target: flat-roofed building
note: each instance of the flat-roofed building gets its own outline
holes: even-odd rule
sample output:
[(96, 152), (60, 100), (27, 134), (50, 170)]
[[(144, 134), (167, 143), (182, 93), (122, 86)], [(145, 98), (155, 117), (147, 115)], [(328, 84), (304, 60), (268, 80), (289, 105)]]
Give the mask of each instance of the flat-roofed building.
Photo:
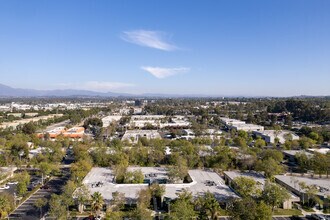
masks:
[[(328, 178), (321, 178), (313, 177), (301, 176), (301, 174), (298, 174), (294, 175), (275, 175), (275, 181), (284, 187), (288, 190), (297, 195), (300, 196), (301, 200), (307, 201), (308, 200), (308, 196), (306, 192), (308, 190), (305, 188), (301, 186), (304, 185), (311, 187), (315, 187), (317, 191), (316, 194), (321, 200), (326, 201), (330, 196), (330, 179)], [(325, 203), (324, 206), (329, 207), (329, 203)]]
[(192, 180), (190, 183), (170, 184), (166, 183), (166, 179), (168, 178), (167, 169), (163, 167), (129, 167), (127, 171), (141, 170), (145, 178), (145, 183), (139, 184), (118, 184), (114, 182), (114, 177), (113, 171), (109, 168), (98, 168), (94, 167), (83, 180), (83, 184), (87, 186), (91, 193), (100, 192), (108, 204), (113, 199), (112, 194), (115, 192), (123, 193), (126, 199), (127, 204), (135, 204), (138, 196), (138, 192), (142, 189), (147, 189), (150, 182), (160, 182), (160, 185), (164, 185), (165, 187), (164, 199), (172, 200), (177, 198), (179, 193), (185, 189), (192, 193), (193, 197), (197, 197), (202, 195), (208, 191), (215, 195), (215, 197), (220, 203), (225, 204), (233, 199), (238, 197), (225, 183), (223, 179), (216, 173), (211, 171), (197, 170), (189, 170), (189, 174)]
[(261, 131), (253, 131), (253, 133), (257, 136), (261, 137), (263, 139), (268, 143), (275, 143), (276, 138), (277, 139), (279, 143), (284, 144), (286, 140), (299, 140), (299, 136), (295, 134), (292, 132), (283, 130), (279, 131), (273, 130), (265, 130)]
[(124, 135), (123, 134), (122, 140), (127, 140), (133, 143), (137, 143), (140, 138), (144, 137), (148, 139), (153, 139), (162, 138), (157, 130), (127, 130)]
[(326, 154), (330, 152), (330, 148), (310, 148), (306, 150), (309, 152), (314, 153)]
[(282, 150), (285, 159), (287, 159), (291, 162), (297, 162), (296, 160), (296, 156), (300, 154), (304, 154), (309, 158), (310, 158), (314, 155), (313, 154), (304, 150), (284, 150), (283, 152)]
[(102, 117), (103, 127), (107, 127), (113, 122), (117, 122), (123, 117), (119, 115), (109, 115), (111, 116), (107, 116), (103, 118)]
[(238, 131), (241, 130), (248, 132), (257, 131), (264, 131), (264, 127), (259, 125), (251, 124), (246, 124), (246, 122), (240, 120), (227, 118), (223, 117), (221, 117), (220, 120), (225, 124), (228, 129), (234, 129)]
[(65, 127), (61, 126), (59, 127), (57, 127), (50, 130), (45, 131), (41, 133), (39, 133), (36, 135), (40, 138), (44, 138), (46, 134), (49, 134), (49, 138), (54, 139), (61, 135), (65, 136), (63, 137), (68, 137), (72, 139), (79, 139), (83, 138), (85, 131), (84, 127), (74, 127), (67, 129)]

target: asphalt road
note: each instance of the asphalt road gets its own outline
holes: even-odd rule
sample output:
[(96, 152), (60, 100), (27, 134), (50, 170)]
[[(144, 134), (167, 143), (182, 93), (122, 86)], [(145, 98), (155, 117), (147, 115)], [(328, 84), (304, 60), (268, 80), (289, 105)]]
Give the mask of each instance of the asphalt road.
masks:
[[(40, 219), (40, 211), (36, 208), (33, 205), (36, 200), (40, 198), (45, 198), (49, 200), (52, 193), (60, 194), (61, 192), (62, 186), (64, 186), (66, 182), (69, 178), (69, 174), (66, 169), (65, 171), (63, 168), (62, 172), (66, 174), (61, 177), (57, 177), (52, 179), (45, 184), (49, 188), (47, 189), (40, 189), (33, 194), (30, 198), (25, 201), (19, 206), (17, 207), (15, 211), (10, 214), (9, 219), (11, 219), (38, 220)], [(45, 213), (48, 209), (48, 207), (44, 207), (43, 213)]]

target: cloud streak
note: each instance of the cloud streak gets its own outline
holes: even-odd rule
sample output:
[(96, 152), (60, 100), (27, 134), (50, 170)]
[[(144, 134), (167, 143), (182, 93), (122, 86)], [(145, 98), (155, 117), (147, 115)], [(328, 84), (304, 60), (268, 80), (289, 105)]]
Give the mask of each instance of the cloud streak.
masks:
[(58, 86), (62, 87), (64, 89), (72, 89), (87, 90), (99, 92), (107, 92), (135, 86), (134, 84), (118, 82), (105, 82), (93, 81), (89, 81), (87, 82), (67, 83), (58, 84)]
[(140, 68), (146, 71), (156, 77), (160, 79), (162, 79), (171, 76), (183, 73), (185, 73), (190, 71), (190, 68), (184, 67), (169, 68), (155, 67), (147, 66), (143, 66)]
[(133, 31), (124, 31), (121, 36), (121, 40), (122, 39), (130, 43), (136, 44), (140, 46), (148, 47), (165, 51), (173, 51), (178, 49), (178, 47), (168, 42), (170, 38), (170, 37), (167, 33), (158, 31), (142, 30), (135, 30)]

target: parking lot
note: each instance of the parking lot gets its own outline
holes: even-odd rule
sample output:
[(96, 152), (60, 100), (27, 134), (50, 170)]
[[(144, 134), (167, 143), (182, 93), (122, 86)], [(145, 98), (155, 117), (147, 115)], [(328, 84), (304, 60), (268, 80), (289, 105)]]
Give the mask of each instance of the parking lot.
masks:
[[(36, 200), (40, 198), (45, 198), (49, 200), (52, 193), (56, 193), (57, 194), (61, 193), (61, 189), (62, 187), (66, 182), (69, 178), (69, 174), (66, 170), (62, 170), (62, 171), (67, 174), (61, 177), (57, 177), (52, 179), (46, 183), (44, 189), (40, 189), (38, 190), (25, 201), (17, 207), (15, 211), (11, 213), (8, 219), (14, 219), (35, 220), (39, 220), (40, 218), (40, 212), (33, 205)], [(42, 213), (46, 213), (49, 207), (45, 207)]]

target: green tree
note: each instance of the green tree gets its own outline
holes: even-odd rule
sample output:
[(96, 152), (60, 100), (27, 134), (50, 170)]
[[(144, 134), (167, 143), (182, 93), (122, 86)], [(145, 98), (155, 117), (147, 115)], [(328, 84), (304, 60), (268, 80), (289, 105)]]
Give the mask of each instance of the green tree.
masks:
[(262, 148), (262, 147), (266, 146), (266, 142), (262, 139), (259, 138), (255, 141), (254, 146), (257, 147)]
[(34, 134), (36, 131), (36, 127), (34, 123), (33, 122), (29, 122), (29, 123), (24, 124), (22, 128), (22, 132), (25, 134)]
[(77, 190), (75, 192), (75, 196), (77, 200), (78, 204), (78, 209), (81, 214), (84, 210), (85, 205), (90, 201), (90, 197), (91, 198), (89, 189), (84, 185), (80, 186), (82, 187), (77, 188)]
[(73, 194), (76, 188), (75, 182), (71, 180), (69, 180), (63, 188), (62, 199), (63, 202), (66, 207), (66, 209), (69, 213), (69, 207), (71, 204), (72, 206), (74, 202), (73, 198)]
[(275, 207), (280, 205), (283, 204), (284, 201), (290, 198), (290, 196), (288, 192), (286, 190), (275, 183), (271, 183), (270, 181), (266, 181), (263, 192), (262, 193), (262, 198), (265, 202), (266, 204), (271, 206), (273, 211)]
[(4, 219), (14, 208), (14, 197), (12, 195), (5, 193), (0, 193), (0, 219)]
[(196, 217), (196, 214), (194, 210), (194, 205), (192, 199), (192, 194), (189, 192), (185, 190), (179, 194), (177, 199), (174, 203), (174, 204), (170, 206), (170, 219), (185, 219), (187, 220), (192, 219)]
[(299, 139), (299, 143), (302, 149), (307, 149), (313, 147), (316, 142), (317, 141), (315, 141), (312, 139), (304, 136)]
[(19, 181), (16, 187), (16, 191), (19, 196), (24, 196), (26, 194), (27, 190), (27, 186), (25, 182), (23, 181)]
[(235, 189), (243, 198), (250, 197), (256, 197), (260, 196), (261, 192), (261, 190), (257, 185), (256, 181), (254, 179), (247, 177), (242, 176), (234, 178)]
[(43, 207), (45, 207), (47, 204), (47, 199), (45, 198), (39, 198), (36, 200), (35, 201), (33, 205), (39, 210), (40, 214), (40, 218), (41, 218), (43, 214), (42, 215)]
[(92, 163), (91, 161), (87, 159), (88, 160), (80, 160), (76, 162), (71, 165), (71, 177), (76, 183), (80, 183), (87, 174), (91, 169), (92, 167)]
[(203, 215), (211, 216), (211, 220), (213, 220), (217, 219), (217, 214), (221, 209), (219, 204), (214, 195), (208, 191), (202, 196), (198, 197), (197, 201), (195, 202), (197, 207), (199, 207), (200, 212)]
[(174, 183), (183, 181), (183, 180), (188, 174), (188, 168), (187, 163), (185, 159), (182, 158), (178, 160), (176, 165), (169, 167), (168, 176), (170, 181)]
[(311, 160), (312, 160), (312, 164), (313, 170), (321, 176), (321, 174), (326, 174), (328, 175), (330, 169), (329, 163), (330, 165), (329, 159), (330, 157), (326, 155), (318, 153), (315, 153)]
[(306, 153), (302, 152), (303, 153), (297, 153), (295, 156), (300, 169), (302, 172), (306, 172), (309, 168), (310, 170), (312, 166), (312, 160), (308, 157)]
[(275, 175), (282, 173), (284, 169), (281, 165), (272, 158), (267, 158), (269, 159), (262, 160), (258, 160), (256, 164), (256, 170), (264, 172), (264, 173), (267, 178), (270, 178)]
[(232, 206), (230, 207), (229, 212), (232, 219), (237, 220), (271, 220), (272, 216), (272, 212), (270, 208), (262, 202), (259, 203), (259, 204), (255, 202), (252, 198), (248, 197), (240, 200), (235, 200)]
[(67, 215), (66, 208), (65, 204), (63, 202), (63, 198), (61, 195), (53, 194), (52, 193), (49, 203), (50, 211), (50, 215), (55, 218), (59, 220), (62, 220), (67, 219)]

